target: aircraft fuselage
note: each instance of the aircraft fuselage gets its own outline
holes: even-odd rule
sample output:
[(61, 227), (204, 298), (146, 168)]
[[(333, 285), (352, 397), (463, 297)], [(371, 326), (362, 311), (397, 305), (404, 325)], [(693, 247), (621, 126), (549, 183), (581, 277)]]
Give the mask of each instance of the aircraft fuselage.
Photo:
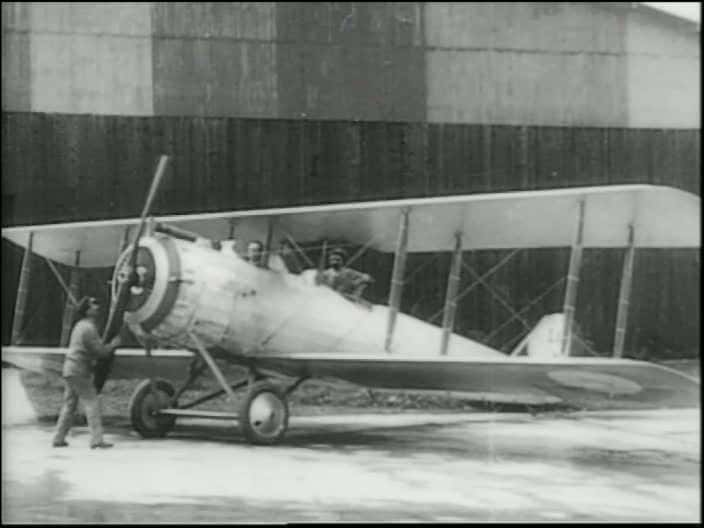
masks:
[[(147, 334), (166, 345), (192, 348), (190, 331), (207, 347), (216, 347), (240, 356), (295, 353), (356, 354), (390, 353), (396, 355), (425, 355), (440, 353), (441, 329), (405, 314), (398, 314), (391, 349), (384, 351), (389, 307), (356, 303), (323, 285), (314, 284), (315, 269), (298, 275), (257, 267), (230, 250), (220, 250), (172, 237), (157, 235), (141, 239), (137, 268), (141, 275), (140, 289), (134, 289), (125, 320), (138, 336)], [(473, 358), (504, 358), (503, 354), (479, 343), (453, 334), (447, 354)]]

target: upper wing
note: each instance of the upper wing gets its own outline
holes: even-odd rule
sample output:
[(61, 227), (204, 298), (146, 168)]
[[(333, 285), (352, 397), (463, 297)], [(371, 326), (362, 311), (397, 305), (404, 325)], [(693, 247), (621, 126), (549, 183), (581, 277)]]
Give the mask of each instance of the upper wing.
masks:
[[(628, 244), (628, 224), (634, 225), (634, 243), (636, 247), (698, 247), (700, 243), (700, 198), (694, 194), (668, 187), (644, 185), (621, 185), (518, 192), (481, 194), (433, 198), (370, 202), (156, 217), (160, 220), (214, 239), (226, 239), (234, 222), (236, 238), (266, 240), (269, 219), (274, 218), (276, 237), (288, 234), (298, 241), (311, 241), (325, 238), (346, 240), (384, 252), (395, 250), (401, 210), (409, 208), (408, 252), (446, 251), (453, 247), (455, 233), (460, 230), (464, 235), (464, 250), (569, 246), (573, 241), (580, 201), (584, 200), (585, 208), (583, 246), (588, 247), (622, 247)], [(80, 251), (80, 266), (85, 267), (105, 267), (114, 265), (126, 229), (138, 224), (138, 218), (127, 219), (7, 228), (1, 230), (4, 237), (26, 248), (29, 232), (34, 232), (33, 249), (37, 254), (73, 266), (76, 251)]]
[(332, 356), (324, 357), (314, 354), (299, 354), (291, 356), (257, 357), (257, 365), (294, 376), (333, 377), (372, 388), (457, 391), (481, 394), (483, 399), (490, 401), (505, 401), (505, 396), (512, 396), (515, 402), (534, 403), (538, 402), (553, 403), (557, 400), (583, 409), (618, 408), (698, 407), (700, 403), (700, 385), (698, 381), (674, 370), (651, 363), (629, 360), (589, 358), (568, 358), (546, 361), (512, 358), (487, 361), (441, 357), (411, 358), (390, 355), (378, 356)]

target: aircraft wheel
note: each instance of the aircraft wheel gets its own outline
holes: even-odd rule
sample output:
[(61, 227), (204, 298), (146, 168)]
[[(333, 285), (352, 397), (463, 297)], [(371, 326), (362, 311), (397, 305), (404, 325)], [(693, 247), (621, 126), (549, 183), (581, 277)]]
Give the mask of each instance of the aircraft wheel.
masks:
[(150, 380), (144, 380), (137, 388), (131, 398), (129, 405), (129, 413), (133, 427), (143, 438), (159, 438), (164, 436), (173, 429), (176, 417), (156, 414), (158, 411), (170, 405), (170, 398), (175, 394), (175, 389), (168, 381), (161, 379), (155, 379), (153, 391), (150, 385)]
[(283, 437), (288, 425), (289, 411), (286, 398), (282, 389), (271, 382), (263, 381), (253, 383), (241, 405), (239, 418), (240, 428), (248, 442), (261, 445), (271, 445), (276, 443)]

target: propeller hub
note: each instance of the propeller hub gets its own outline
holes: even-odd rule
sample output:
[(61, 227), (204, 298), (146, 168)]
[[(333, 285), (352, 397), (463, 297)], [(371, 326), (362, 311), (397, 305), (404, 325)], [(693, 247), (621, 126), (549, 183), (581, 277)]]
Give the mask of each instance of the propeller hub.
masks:
[(172, 309), (180, 288), (180, 280), (181, 270), (179, 253), (176, 242), (168, 236), (155, 235), (142, 237), (137, 252), (137, 256), (133, 259), (131, 248), (126, 250), (117, 261), (113, 283), (113, 298), (117, 299), (122, 290), (121, 304), (114, 307), (117, 316), (126, 322), (132, 331), (141, 335), (148, 334), (168, 316)]
[(153, 253), (149, 246), (140, 245), (137, 250), (136, 264), (133, 270), (131, 265), (132, 248), (127, 249), (120, 257), (116, 266), (113, 283), (113, 298), (117, 298), (117, 292), (120, 287), (125, 287), (129, 289), (129, 299), (124, 309), (131, 312), (137, 310), (144, 305), (153, 290), (156, 273), (156, 268)]

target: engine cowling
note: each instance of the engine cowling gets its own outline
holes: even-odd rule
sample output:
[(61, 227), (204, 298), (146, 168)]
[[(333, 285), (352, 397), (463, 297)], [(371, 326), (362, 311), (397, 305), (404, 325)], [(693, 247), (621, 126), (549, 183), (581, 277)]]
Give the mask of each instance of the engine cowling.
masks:
[[(245, 284), (253, 271), (245, 268), (253, 268), (231, 252), (227, 254), (202, 245), (166, 236), (143, 237), (139, 244), (136, 269), (139, 279), (136, 285), (131, 287), (130, 298), (125, 315), (125, 322), (138, 337), (145, 338), (151, 337), (174, 346), (192, 346), (188, 331), (194, 332), (208, 346), (223, 346), (225, 337), (229, 334), (230, 318), (238, 292), (243, 289), (252, 289)], [(124, 268), (131, 250), (127, 250), (119, 259), (112, 288), (126, 276)]]

